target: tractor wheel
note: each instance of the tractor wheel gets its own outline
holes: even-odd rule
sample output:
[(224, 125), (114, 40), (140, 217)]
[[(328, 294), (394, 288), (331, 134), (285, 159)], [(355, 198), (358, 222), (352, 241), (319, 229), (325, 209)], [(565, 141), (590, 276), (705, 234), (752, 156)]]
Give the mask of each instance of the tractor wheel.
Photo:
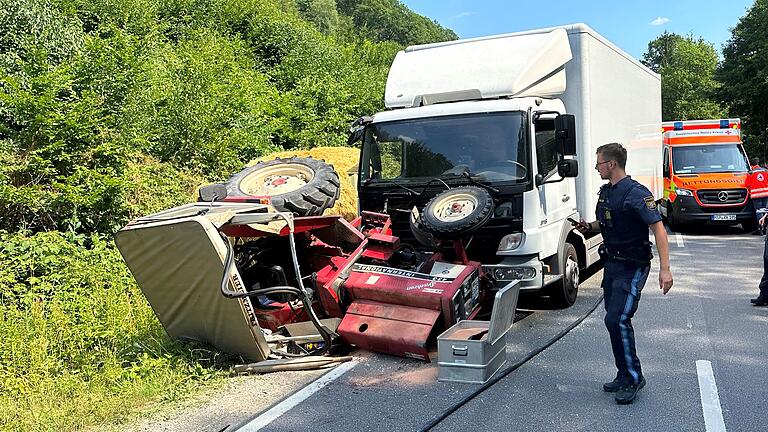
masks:
[(269, 161), (260, 162), (243, 170), (229, 178), (226, 183), (228, 197), (269, 197), (273, 207), (279, 211), (291, 212), (299, 216), (310, 216), (321, 215), (325, 209), (332, 207), (339, 196), (340, 190), (339, 176), (330, 165), (321, 160), (310, 158), (291, 157), (286, 159), (279, 158)]
[(575, 247), (569, 243), (565, 243), (560, 258), (560, 266), (562, 273), (562, 277), (561, 281), (552, 285), (550, 293), (550, 298), (556, 306), (565, 307), (569, 307), (575, 303), (577, 297), (580, 280), (580, 270), (577, 253)]
[(425, 231), (431, 233), (436, 239), (455, 239), (476, 230), (486, 224), (492, 215), (494, 207), (493, 199), (487, 191), (479, 187), (467, 186), (450, 189), (434, 197), (427, 203), (421, 216), (421, 228)]

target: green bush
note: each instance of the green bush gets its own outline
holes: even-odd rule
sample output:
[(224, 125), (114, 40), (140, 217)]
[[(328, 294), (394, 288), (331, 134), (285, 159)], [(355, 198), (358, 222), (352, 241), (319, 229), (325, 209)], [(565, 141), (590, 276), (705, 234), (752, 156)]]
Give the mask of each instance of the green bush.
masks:
[(175, 168), (172, 164), (160, 162), (154, 158), (138, 153), (129, 159), (124, 175), (124, 179), (126, 183), (124, 195), (127, 199), (128, 214), (131, 219), (150, 214), (190, 202), (196, 199), (195, 193), (197, 188), (206, 182), (204, 178), (191, 172)]
[(189, 168), (220, 179), (242, 167), (246, 161), (276, 149), (271, 140), (276, 92), (265, 76), (255, 68), (247, 53), (245, 45), (236, 39), (228, 39), (210, 30), (201, 30), (175, 46), (166, 45), (155, 50), (156, 60), (146, 64), (145, 78), (128, 100), (124, 119), (126, 140), (164, 161), (169, 161), (177, 166)]
[(0, 430), (70, 430), (130, 415), (147, 402), (158, 397), (173, 398), (189, 387), (192, 382), (212, 378), (218, 374), (199, 358), (202, 351), (191, 351), (170, 341), (140, 292), (112, 243), (96, 237), (71, 236), (50, 232), (32, 236), (0, 234), (0, 360)]
[(115, 132), (111, 113), (103, 109), (104, 99), (92, 92), (76, 91), (71, 69), (66, 66), (59, 66), (30, 77), (26, 84), (8, 75), (0, 76), (0, 111), (3, 115), (0, 124), (0, 156), (6, 163), (0, 167), (0, 212), (6, 216), (0, 222), (0, 229), (13, 230), (22, 228), (31, 230), (68, 229), (75, 225), (81, 226), (83, 231), (109, 232), (115, 228), (115, 221), (123, 217), (123, 211), (112, 204), (120, 198), (120, 182), (116, 177), (120, 175), (124, 161), (125, 150), (114, 137)]

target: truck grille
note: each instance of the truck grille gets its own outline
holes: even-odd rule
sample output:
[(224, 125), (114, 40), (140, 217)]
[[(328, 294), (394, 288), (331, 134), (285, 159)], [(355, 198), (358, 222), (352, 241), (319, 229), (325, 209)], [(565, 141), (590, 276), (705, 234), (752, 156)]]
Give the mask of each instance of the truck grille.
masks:
[(697, 191), (698, 199), (704, 204), (711, 204), (728, 205), (739, 204), (745, 201), (747, 196), (747, 189), (704, 189)]

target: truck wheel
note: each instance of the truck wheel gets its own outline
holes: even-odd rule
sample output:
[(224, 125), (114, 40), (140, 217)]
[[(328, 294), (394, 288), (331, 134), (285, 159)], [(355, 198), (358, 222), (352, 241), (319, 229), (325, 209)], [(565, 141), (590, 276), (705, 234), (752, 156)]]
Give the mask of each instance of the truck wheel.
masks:
[(269, 197), (273, 207), (279, 211), (291, 212), (299, 216), (321, 215), (325, 209), (332, 207), (339, 196), (340, 190), (339, 176), (330, 165), (319, 159), (292, 157), (284, 159), (279, 158), (269, 161), (260, 162), (243, 170), (229, 178), (226, 183), (228, 198), (235, 197)]
[(421, 222), (421, 228), (438, 238), (457, 238), (476, 230), (486, 224), (493, 213), (494, 206), (493, 199), (487, 191), (481, 188), (472, 186), (467, 186), (450, 189), (432, 198), (427, 204), (422, 213)]
[(569, 307), (575, 303), (577, 297), (580, 280), (580, 271), (577, 252), (575, 248), (572, 244), (565, 242), (563, 252), (560, 258), (560, 264), (562, 271), (562, 277), (561, 281), (553, 286), (549, 296), (557, 306), (564, 307)]

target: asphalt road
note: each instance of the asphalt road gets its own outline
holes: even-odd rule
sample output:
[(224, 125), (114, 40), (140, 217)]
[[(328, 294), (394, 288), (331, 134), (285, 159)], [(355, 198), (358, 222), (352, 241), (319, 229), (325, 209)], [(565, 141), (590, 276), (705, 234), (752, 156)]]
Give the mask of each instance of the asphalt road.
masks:
[[(742, 234), (738, 228), (715, 228), (670, 235), (671, 260), (675, 284), (669, 295), (662, 296), (657, 283), (657, 260), (643, 292), (634, 322), (638, 351), (648, 383), (631, 406), (616, 406), (611, 395), (601, 391), (602, 382), (611, 380), (615, 372), (608, 337), (603, 324), (602, 305), (563, 338), (436, 425), (435, 431), (479, 431), (498, 430), (521, 431), (720, 431), (766, 431), (765, 412), (768, 352), (768, 308), (753, 308), (748, 301), (757, 294), (756, 285), (762, 273), (763, 237)], [(264, 413), (254, 413), (254, 418), (241, 423), (242, 431), (405, 431), (418, 430), (443, 411), (477, 389), (479, 385), (437, 382), (437, 365), (357, 351), (355, 355), (357, 364), (294, 406), (276, 405), (282, 414), (259, 429), (255, 426), (264, 423)], [(507, 340), (508, 365), (515, 363), (590, 310), (600, 296), (600, 271), (583, 282), (576, 305), (564, 310), (548, 310), (536, 301), (522, 299), (519, 307), (536, 309), (535, 313), (514, 324)], [(714, 376), (702, 400), (696, 361), (710, 362)], [(724, 430), (717, 422), (721, 411)]]

